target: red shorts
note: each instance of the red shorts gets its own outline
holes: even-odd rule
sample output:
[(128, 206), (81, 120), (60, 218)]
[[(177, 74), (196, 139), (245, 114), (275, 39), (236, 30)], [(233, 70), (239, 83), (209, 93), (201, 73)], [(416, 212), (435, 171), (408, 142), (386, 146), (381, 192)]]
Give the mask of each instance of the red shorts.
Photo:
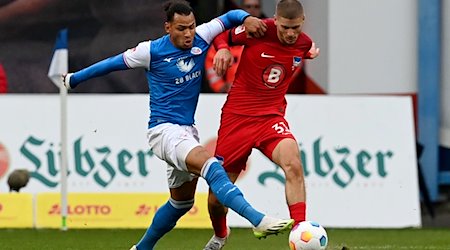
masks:
[(239, 173), (245, 169), (248, 158), (253, 148), (260, 150), (265, 156), (272, 160), (272, 153), (275, 148), (282, 139), (289, 138), (296, 139), (290, 131), (287, 121), (281, 115), (253, 116), (247, 116), (228, 113), (223, 113), (221, 117), (221, 123), (218, 133), (218, 137), (215, 155), (224, 158), (224, 167), (227, 172)]

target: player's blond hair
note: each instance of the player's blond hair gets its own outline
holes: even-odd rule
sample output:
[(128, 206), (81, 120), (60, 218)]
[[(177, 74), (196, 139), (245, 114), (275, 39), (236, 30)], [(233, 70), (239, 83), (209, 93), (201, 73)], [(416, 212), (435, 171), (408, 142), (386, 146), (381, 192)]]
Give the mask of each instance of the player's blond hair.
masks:
[(303, 6), (298, 0), (279, 0), (277, 3), (276, 8), (276, 12), (275, 12), (277, 16), (289, 19), (294, 19), (300, 17), (304, 15), (304, 11)]

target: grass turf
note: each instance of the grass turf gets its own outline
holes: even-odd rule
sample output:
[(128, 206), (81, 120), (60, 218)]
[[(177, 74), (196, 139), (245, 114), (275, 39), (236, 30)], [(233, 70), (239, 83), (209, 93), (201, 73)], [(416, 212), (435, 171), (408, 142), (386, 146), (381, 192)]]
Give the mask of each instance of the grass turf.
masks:
[[(38, 230), (32, 229), (0, 229), (0, 249), (4, 250), (11, 249), (29, 250), (27, 249), (64, 250), (115, 249), (128, 250), (134, 242), (139, 240), (145, 230), (128, 230), (120, 229), (98, 230), (69, 230), (65, 232), (45, 229)], [(356, 249), (415, 249), (419, 250), (426, 249), (450, 249), (450, 229), (405, 229), (397, 230), (387, 229), (383, 230), (377, 229), (328, 229), (329, 243), (327, 249), (343, 249), (344, 246), (351, 250)], [(156, 246), (155, 250), (161, 250), (202, 249), (211, 236), (213, 230), (205, 229), (178, 229), (170, 232)], [(274, 250), (288, 250), (288, 234), (269, 237), (260, 241), (253, 237), (251, 229), (240, 229), (234, 228), (230, 239), (225, 249), (251, 250), (255, 249)]]

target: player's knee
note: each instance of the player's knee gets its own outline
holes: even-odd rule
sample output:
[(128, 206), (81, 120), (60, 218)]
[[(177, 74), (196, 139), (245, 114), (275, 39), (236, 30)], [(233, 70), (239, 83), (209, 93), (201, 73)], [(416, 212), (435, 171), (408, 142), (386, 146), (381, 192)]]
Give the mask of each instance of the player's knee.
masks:
[(180, 200), (175, 200), (171, 198), (169, 200), (170, 203), (174, 208), (180, 210), (178, 211), (182, 211), (185, 213), (189, 211), (194, 205), (194, 199), (184, 200), (178, 201)]
[(300, 160), (298, 159), (293, 159), (284, 164), (283, 169), (285, 173), (286, 179), (292, 179), (294, 180), (303, 179), (303, 168)]
[(210, 191), (209, 195), (208, 196), (208, 203), (211, 207), (212, 206), (220, 205), (220, 203), (216, 196)]

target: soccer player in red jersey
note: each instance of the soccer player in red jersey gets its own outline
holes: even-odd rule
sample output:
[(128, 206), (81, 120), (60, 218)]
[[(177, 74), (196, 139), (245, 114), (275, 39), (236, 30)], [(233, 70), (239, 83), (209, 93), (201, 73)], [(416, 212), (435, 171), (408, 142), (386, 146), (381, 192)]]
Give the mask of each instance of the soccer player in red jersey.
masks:
[[(319, 53), (312, 41), (302, 30), (305, 17), (303, 7), (298, 0), (280, 0), (277, 4), (274, 19), (265, 19), (267, 30), (264, 36), (259, 38), (248, 37), (241, 26), (227, 31), (216, 37), (214, 42), (218, 51), (215, 58), (215, 64), (218, 74), (223, 74), (229, 63), (228, 46), (235, 45), (244, 45), (241, 61), (238, 67), (235, 79), (223, 106), (216, 150), (216, 156), (223, 157), (224, 167), (232, 181), (236, 181), (241, 171), (245, 169), (247, 160), (253, 148), (260, 150), (264, 155), (283, 169), (286, 178), (285, 191), (286, 198), (291, 218), (297, 223), (305, 220), (306, 204), (305, 186), (302, 163), (300, 157), (299, 145), (290, 130), (288, 122), (284, 119), (287, 102), (285, 95), (292, 80), (302, 65), (303, 60), (315, 58)], [(221, 205), (214, 195), (210, 191), (208, 202), (209, 211), (215, 234), (203, 249), (222, 249), (229, 234), (229, 229), (226, 223), (226, 217), (227, 209)]]

